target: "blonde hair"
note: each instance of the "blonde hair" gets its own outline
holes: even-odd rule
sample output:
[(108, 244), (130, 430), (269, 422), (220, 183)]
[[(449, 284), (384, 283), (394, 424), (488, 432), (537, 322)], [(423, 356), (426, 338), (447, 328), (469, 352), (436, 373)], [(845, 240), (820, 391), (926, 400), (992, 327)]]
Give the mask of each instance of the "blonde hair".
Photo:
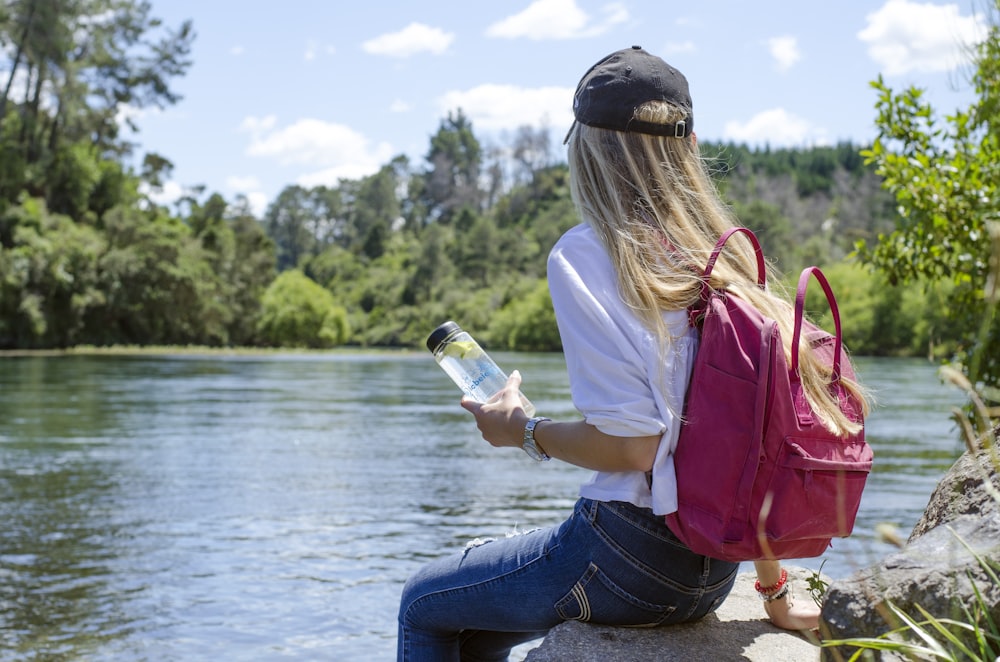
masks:
[[(570, 194), (582, 217), (591, 225), (608, 250), (616, 270), (621, 296), (650, 330), (667, 343), (670, 337), (662, 316), (664, 310), (685, 310), (699, 299), (702, 272), (719, 236), (739, 223), (717, 191), (693, 138), (677, 138), (601, 129), (577, 123), (569, 137)], [(794, 311), (787, 294), (772, 284), (781, 282), (768, 264), (768, 286), (762, 290), (757, 284), (757, 261), (749, 240), (735, 237), (728, 242), (711, 275), (710, 286), (732, 292), (778, 323), (789, 361)], [(840, 435), (857, 433), (862, 425), (845, 416), (830, 389), (831, 368), (819, 360), (804, 339), (800, 344), (799, 372), (808, 401), (825, 427)], [(682, 110), (668, 103), (658, 101), (645, 103), (635, 111), (636, 120), (669, 125), (685, 117)], [(843, 380), (846, 387), (858, 398), (865, 414), (868, 410), (868, 396), (859, 384)]]

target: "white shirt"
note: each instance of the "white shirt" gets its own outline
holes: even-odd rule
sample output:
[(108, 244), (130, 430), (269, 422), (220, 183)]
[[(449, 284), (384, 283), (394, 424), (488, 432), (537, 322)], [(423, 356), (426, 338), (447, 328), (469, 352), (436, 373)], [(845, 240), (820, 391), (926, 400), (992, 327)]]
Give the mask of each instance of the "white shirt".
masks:
[(599, 237), (584, 223), (565, 232), (548, 255), (548, 281), (568, 369), (573, 403), (587, 422), (606, 434), (620, 437), (662, 435), (653, 466), (652, 490), (644, 472), (596, 472), (580, 489), (580, 496), (601, 501), (624, 501), (652, 509), (655, 514), (667, 514), (677, 510), (676, 481), (672, 453), (676, 447), (685, 393), (698, 343), (696, 330), (689, 328), (686, 310), (664, 312), (664, 319), (672, 338), (661, 355), (661, 344), (620, 297), (614, 267)]

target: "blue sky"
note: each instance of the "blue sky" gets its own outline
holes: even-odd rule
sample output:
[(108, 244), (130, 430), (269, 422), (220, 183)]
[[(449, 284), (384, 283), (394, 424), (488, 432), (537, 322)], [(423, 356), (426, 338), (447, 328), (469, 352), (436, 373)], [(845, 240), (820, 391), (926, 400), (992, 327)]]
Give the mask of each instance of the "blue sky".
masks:
[(917, 84), (942, 113), (967, 105), (973, 97), (960, 45), (983, 38), (982, 0), (844, 0), (833, 2), (715, 0), (703, 3), (666, 0), (520, 0), (504, 3), (473, 0), (340, 2), (311, 0), (154, 0), (152, 13), (174, 27), (191, 18), (196, 32), (190, 71), (173, 85), (184, 99), (165, 110), (145, 109), (138, 115), (137, 156), (154, 151), (173, 161), (174, 170), (159, 199), (166, 203), (199, 184), (230, 199), (245, 194), (259, 215), (287, 185), (315, 186), (368, 175), (401, 153), (422, 165), (431, 137), (449, 112), (461, 107), (482, 143), (501, 147), (520, 125), (547, 126), (557, 147), (570, 124), (572, 92), (586, 68), (605, 55), (635, 43), (662, 57), (689, 77), (699, 138), (780, 147), (869, 141), (874, 137), (875, 93), (868, 84), (880, 74), (894, 90)]

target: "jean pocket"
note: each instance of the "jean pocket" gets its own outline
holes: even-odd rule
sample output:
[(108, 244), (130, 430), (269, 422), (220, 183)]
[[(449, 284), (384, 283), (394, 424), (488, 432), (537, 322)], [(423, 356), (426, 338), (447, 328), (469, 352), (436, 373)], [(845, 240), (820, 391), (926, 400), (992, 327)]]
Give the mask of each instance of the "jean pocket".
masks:
[(594, 563), (590, 563), (588, 569), (568, 593), (555, 604), (555, 608), (560, 617), (565, 620), (577, 620), (606, 625), (637, 627), (653, 627), (663, 624), (675, 610), (675, 605), (663, 605), (647, 602), (633, 595), (619, 586)]

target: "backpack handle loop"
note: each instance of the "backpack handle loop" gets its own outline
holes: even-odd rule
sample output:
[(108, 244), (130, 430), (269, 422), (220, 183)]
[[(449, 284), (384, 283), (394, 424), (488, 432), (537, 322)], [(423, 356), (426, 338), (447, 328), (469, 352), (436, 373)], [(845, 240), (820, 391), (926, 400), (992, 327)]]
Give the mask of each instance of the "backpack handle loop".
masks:
[(810, 278), (815, 277), (822, 287), (830, 308), (835, 328), (835, 343), (832, 367), (832, 379), (838, 382), (841, 378), (841, 361), (842, 341), (841, 324), (838, 307), (830, 285), (821, 270), (815, 266), (811, 266), (804, 269), (799, 278), (795, 302), (795, 310), (793, 334), (792, 339), (790, 372), (798, 378), (799, 345), (803, 321), (805, 297)]
[(766, 274), (764, 256), (758, 240), (755, 235), (749, 228), (741, 227), (734, 227), (727, 230), (721, 235), (711, 253), (701, 278), (701, 288), (699, 302), (688, 309), (690, 327), (701, 328), (701, 320), (707, 309), (712, 290), (709, 284), (710, 276), (714, 268), (715, 264), (727, 241), (736, 233), (742, 233), (746, 235), (754, 249), (757, 265), (757, 284), (763, 290), (766, 285)]
[(717, 260), (724, 246), (730, 237), (739, 232), (746, 235), (754, 248), (757, 264), (758, 277), (756, 281), (762, 290), (766, 284), (765, 262), (763, 253), (758, 240), (754, 233), (747, 227), (733, 227), (724, 232), (717, 242), (710, 256), (703, 274), (703, 299), (707, 299), (708, 281)]

